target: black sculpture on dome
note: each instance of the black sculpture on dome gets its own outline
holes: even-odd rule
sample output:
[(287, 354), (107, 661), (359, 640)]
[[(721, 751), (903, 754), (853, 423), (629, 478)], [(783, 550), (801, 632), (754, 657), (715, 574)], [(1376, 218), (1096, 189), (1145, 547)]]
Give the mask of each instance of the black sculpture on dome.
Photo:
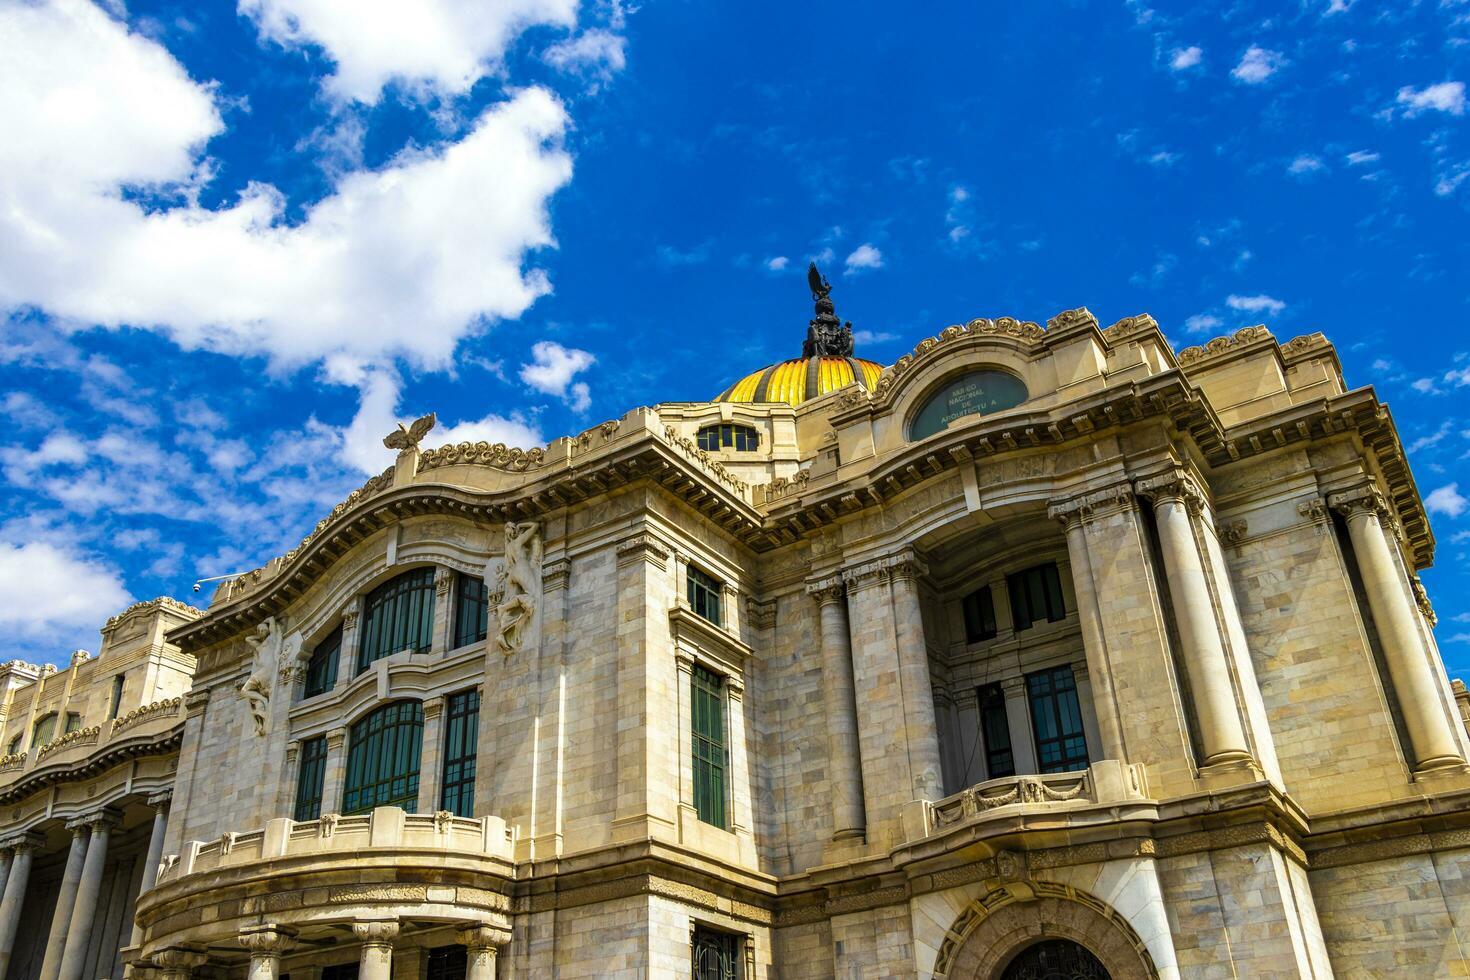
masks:
[(808, 280), (814, 301), (816, 315), (809, 323), (808, 333), (802, 351), (803, 358), (826, 356), (851, 357), (854, 350), (854, 340), (850, 322), (842, 323), (835, 315), (835, 309), (830, 297), (831, 285), (819, 272), (813, 261), (808, 269)]

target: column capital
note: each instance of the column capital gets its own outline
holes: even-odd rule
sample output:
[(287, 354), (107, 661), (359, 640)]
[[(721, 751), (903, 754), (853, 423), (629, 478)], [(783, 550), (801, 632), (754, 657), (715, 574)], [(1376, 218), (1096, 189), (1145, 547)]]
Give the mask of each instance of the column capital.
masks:
[(1014, 696), (1020, 696), (1024, 694), (1026, 687), (1025, 677), (1020, 675), (1003, 678), (999, 683), (1003, 692), (1007, 698)]
[(150, 960), (155, 967), (161, 970), (187, 974), (188, 971), (203, 965), (208, 961), (207, 955), (197, 947), (189, 946), (175, 946), (156, 951), (151, 955)]
[(1193, 511), (1198, 512), (1208, 504), (1208, 496), (1194, 476), (1182, 469), (1174, 469), (1155, 476), (1135, 481), (1135, 489), (1138, 494), (1152, 498), (1155, 505), (1166, 500), (1177, 500), (1182, 502)]
[(45, 835), (32, 831), (28, 831), (11, 835), (0, 839), (0, 849), (7, 850), (14, 850), (18, 852), (33, 850), (43, 846), (45, 842)]
[(747, 621), (752, 628), (758, 630), (769, 629), (775, 625), (777, 613), (777, 604), (775, 600), (762, 601), (749, 594), (746, 598)]
[(1131, 504), (1135, 496), (1133, 487), (1125, 482), (1095, 490), (1080, 492), (1070, 497), (1061, 498), (1048, 502), (1048, 517), (1062, 524), (1064, 528), (1069, 529), (1078, 524), (1090, 522), (1097, 514), (1110, 508)]
[(339, 750), (344, 743), (347, 735), (347, 730), (344, 726), (328, 730), (326, 736), (328, 751)]
[(342, 628), (344, 632), (356, 629), (359, 617), (358, 609), (354, 606), (345, 610), (342, 616)]
[(391, 946), (400, 932), (400, 924), (397, 918), (366, 919), (356, 919), (352, 924), (352, 930), (357, 939), (367, 945), (374, 946)]
[(928, 569), (913, 551), (906, 549), (900, 552), (872, 559), (843, 569), (840, 575), (850, 594), (894, 578), (912, 578), (925, 573)]
[(821, 606), (833, 603), (840, 602), (846, 593), (846, 585), (841, 575), (837, 575), (807, 582), (805, 588), (807, 595), (811, 597)]
[(184, 695), (184, 704), (187, 716), (194, 716), (204, 711), (210, 699), (211, 691), (207, 688), (196, 688), (188, 690)]
[(173, 793), (173, 789), (166, 789), (150, 794), (147, 798), (147, 805), (157, 810), (169, 807), (172, 801)]
[(106, 808), (79, 815), (66, 822), (66, 826), (69, 830), (73, 827), (90, 827), (93, 831), (117, 829), (121, 824), (120, 816), (116, 811)]
[(237, 937), (240, 945), (255, 955), (269, 954), (278, 955), (287, 951), (294, 945), (297, 930), (273, 923), (248, 926), (241, 929)]
[(1358, 486), (1328, 494), (1326, 506), (1348, 517), (1358, 514), (1367, 513), (1378, 517), (1381, 521), (1390, 517), (1391, 513), (1387, 500), (1378, 488), (1370, 484), (1363, 484)]
[(436, 696), (424, 699), (421, 703), (423, 717), (426, 722), (438, 718), (442, 713), (446, 704), (446, 698), (442, 695)]
[(440, 568), (435, 572), (434, 581), (436, 595), (441, 597), (446, 596), (449, 592), (451, 583), (453, 579), (453, 572), (446, 568)]
[(483, 949), (498, 950), (511, 942), (512, 935), (510, 931), (502, 927), (481, 923), (463, 926), (455, 931), (455, 938), (458, 943), (465, 946), (472, 952)]

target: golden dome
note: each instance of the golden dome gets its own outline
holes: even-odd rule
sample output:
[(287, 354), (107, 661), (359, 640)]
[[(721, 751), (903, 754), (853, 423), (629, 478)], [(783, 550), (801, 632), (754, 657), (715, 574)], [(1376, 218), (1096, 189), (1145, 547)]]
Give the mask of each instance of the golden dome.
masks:
[(760, 402), (782, 402), (795, 406), (856, 382), (869, 390), (873, 389), (883, 368), (879, 363), (848, 356), (811, 356), (786, 360), (749, 374), (718, 396), (717, 401), (745, 403)]

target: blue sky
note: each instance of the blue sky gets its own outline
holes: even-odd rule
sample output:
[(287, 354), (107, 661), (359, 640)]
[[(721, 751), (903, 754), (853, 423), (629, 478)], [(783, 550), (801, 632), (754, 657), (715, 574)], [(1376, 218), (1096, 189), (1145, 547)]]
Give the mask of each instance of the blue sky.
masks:
[(1147, 310), (1179, 347), (1263, 321), (1282, 339), (1319, 329), (1337, 344), (1351, 385), (1373, 384), (1393, 409), (1438, 535), (1438, 566), (1426, 575), (1451, 671), (1470, 671), (1470, 346), (1466, 219), (1470, 204), (1470, 2), (1156, 6), (1124, 2), (1017, 4), (841, 4), (424, 0), (382, 12), (325, 0), (243, 0), (233, 3), (0, 1), (0, 416), (0, 621), (12, 656), (63, 663), (71, 648), (96, 649), (99, 622), (129, 600), (188, 593), (194, 578), (248, 569), (291, 547), (345, 493), (392, 462), (379, 440), (395, 421), (436, 410), (442, 426), (428, 441), (482, 437), (526, 446), (583, 429), (636, 405), (711, 397), (743, 372), (798, 352), (810, 309), (803, 268), (814, 257), (832, 274), (838, 311), (858, 329), (859, 353), (887, 363), (950, 323), (1006, 314), (1037, 320), (1085, 304), (1104, 321)]

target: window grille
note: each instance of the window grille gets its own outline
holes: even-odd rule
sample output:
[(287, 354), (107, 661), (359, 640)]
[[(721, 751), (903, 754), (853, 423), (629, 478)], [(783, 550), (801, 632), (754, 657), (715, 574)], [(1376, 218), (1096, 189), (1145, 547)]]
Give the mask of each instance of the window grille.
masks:
[(478, 688), (452, 695), (447, 699), (446, 708), (442, 809), (467, 817), (473, 816), (478, 736), (478, 719), (481, 696)]
[(308, 661), (305, 678), (304, 697), (312, 697), (325, 693), (333, 688), (336, 682), (342, 642), (342, 627), (339, 625), (320, 643), (314, 649)]
[(694, 803), (698, 819), (722, 828), (726, 827), (726, 769), (727, 765), (724, 680), (720, 676), (696, 664), (691, 673), (691, 714)]
[(693, 938), (693, 980), (737, 980), (739, 971), (739, 936), (701, 927), (695, 927)]
[(1012, 612), (1014, 630), (1018, 632), (1031, 628), (1034, 623), (1044, 621), (1059, 621), (1065, 618), (1066, 612), (1056, 563), (1045, 563), (1008, 576), (1007, 583)]
[(742, 451), (756, 451), (759, 447), (759, 432), (750, 426), (731, 424), (707, 425), (697, 432), (697, 443), (700, 449), (711, 452), (726, 448)]
[(1001, 980), (1051, 980), (1056, 977), (1071, 980), (1110, 980), (1110, 975), (1099, 959), (1087, 949), (1072, 941), (1061, 939), (1043, 940), (1022, 951), (1005, 969), (1001, 975)]
[(323, 794), (327, 748), (325, 735), (303, 740), (299, 752), (299, 762), (294, 819), (298, 821), (312, 820), (320, 818)]
[(989, 684), (980, 688), (978, 694), (981, 730), (986, 756), (986, 778), (992, 779), (1015, 775), (1014, 757), (1011, 742), (1004, 694), (1000, 684)]
[(1086, 768), (1088, 757), (1075, 681), (1070, 666), (1062, 666), (1027, 675), (1026, 679), (1040, 771), (1044, 773), (1063, 772)]
[(459, 574), (456, 592), (454, 649), (485, 640), (487, 633), (488, 609), (488, 590), (483, 579), (476, 576)]
[(721, 601), (723, 585), (719, 580), (690, 565), (687, 570), (687, 582), (688, 602), (695, 613), (716, 625), (720, 625), (722, 621)]
[(349, 814), (367, 812), (378, 806), (398, 806), (410, 813), (416, 812), (423, 719), (421, 703), (415, 701), (398, 701), (375, 710), (352, 726), (342, 813)]
[(972, 592), (964, 598), (962, 604), (967, 642), (972, 643), (994, 638), (997, 634), (997, 630), (993, 599), (990, 586), (986, 585)]
[(368, 594), (365, 605), (361, 646), (358, 655), (358, 673), (377, 660), (403, 650), (426, 651), (431, 643), (435, 599), (433, 567), (423, 567), (405, 573), (378, 587)]

